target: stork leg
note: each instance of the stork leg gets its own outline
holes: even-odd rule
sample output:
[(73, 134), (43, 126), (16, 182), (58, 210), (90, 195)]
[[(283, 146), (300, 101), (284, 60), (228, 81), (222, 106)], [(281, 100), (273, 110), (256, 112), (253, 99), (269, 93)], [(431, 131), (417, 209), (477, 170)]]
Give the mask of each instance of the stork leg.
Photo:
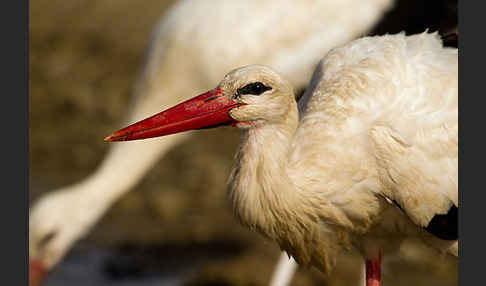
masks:
[(366, 258), (366, 285), (369, 286), (380, 286), (381, 276), (381, 251), (379, 250), (374, 256)]
[(282, 252), (277, 265), (275, 269), (270, 282), (269, 286), (287, 286), (289, 285), (296, 270), (298, 265), (292, 257), (289, 258), (285, 252)]

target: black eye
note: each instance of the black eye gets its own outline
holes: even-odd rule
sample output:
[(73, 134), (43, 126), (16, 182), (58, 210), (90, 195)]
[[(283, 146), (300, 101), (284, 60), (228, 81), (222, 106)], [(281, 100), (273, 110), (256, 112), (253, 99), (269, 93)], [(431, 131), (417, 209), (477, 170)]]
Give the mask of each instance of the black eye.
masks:
[(237, 91), (237, 95), (242, 95), (246, 94), (259, 95), (263, 93), (268, 90), (270, 90), (273, 88), (264, 85), (263, 83), (259, 82), (253, 82), (255, 83), (250, 83), (241, 88), (238, 88)]

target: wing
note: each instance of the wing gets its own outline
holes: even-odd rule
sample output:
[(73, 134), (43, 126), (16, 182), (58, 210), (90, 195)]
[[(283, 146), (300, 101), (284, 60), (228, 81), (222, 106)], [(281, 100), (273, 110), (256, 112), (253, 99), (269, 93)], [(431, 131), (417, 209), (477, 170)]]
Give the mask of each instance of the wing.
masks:
[(458, 128), (457, 123), (454, 127), (445, 125), (425, 130), (419, 130), (411, 137), (406, 137), (391, 128), (384, 126), (375, 126), (371, 131), (372, 148), (376, 159), (380, 181), (384, 185), (383, 195), (391, 200), (396, 204), (409, 216), (411, 220), (436, 236), (443, 239), (454, 240), (458, 239), (457, 228), (458, 188)]

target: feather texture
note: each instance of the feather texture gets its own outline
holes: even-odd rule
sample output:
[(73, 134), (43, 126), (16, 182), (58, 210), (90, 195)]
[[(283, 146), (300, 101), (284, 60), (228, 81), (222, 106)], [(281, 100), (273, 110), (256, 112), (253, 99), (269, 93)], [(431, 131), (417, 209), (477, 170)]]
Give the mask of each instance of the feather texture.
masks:
[(385, 249), (407, 236), (418, 236), (442, 251), (454, 248), (451, 252), (457, 255), (457, 241), (443, 241), (426, 231), (428, 224), (437, 225), (437, 215), (447, 215), (453, 206), (458, 208), (457, 123), (458, 82), (457, 49), (444, 48), (437, 33), (424, 33), (411, 36), (402, 34), (362, 38), (332, 50), (319, 64), (306, 91), (299, 103), (299, 112), (288, 82), (266, 67), (250, 66), (231, 72), (219, 85), (226, 95), (249, 82), (262, 80), (274, 89), (257, 97), (243, 97), (239, 100), (246, 105), (233, 109), (230, 114), (235, 120), (249, 122), (243, 128), (242, 142), (236, 155), (235, 166), (229, 181), (229, 196), (237, 216), (243, 224), (275, 240), (300, 263), (314, 265), (325, 271), (331, 269), (339, 252), (356, 246), (366, 255), (378, 249)]

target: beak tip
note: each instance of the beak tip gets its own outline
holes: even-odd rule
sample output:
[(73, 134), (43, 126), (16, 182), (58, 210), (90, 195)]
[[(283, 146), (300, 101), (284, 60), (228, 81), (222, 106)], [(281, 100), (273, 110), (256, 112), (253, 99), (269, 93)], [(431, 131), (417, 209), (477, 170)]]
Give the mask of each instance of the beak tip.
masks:
[(104, 138), (104, 142), (110, 142), (114, 141), (113, 138), (113, 137), (114, 136), (110, 135)]
[(29, 259), (29, 286), (36, 286), (41, 285), (41, 284), (45, 277), (47, 273), (47, 271), (43, 263), (39, 260), (33, 259)]
[(118, 135), (115, 133), (112, 134), (104, 138), (104, 142), (109, 142), (122, 141), (126, 141), (126, 136), (122, 136)]

